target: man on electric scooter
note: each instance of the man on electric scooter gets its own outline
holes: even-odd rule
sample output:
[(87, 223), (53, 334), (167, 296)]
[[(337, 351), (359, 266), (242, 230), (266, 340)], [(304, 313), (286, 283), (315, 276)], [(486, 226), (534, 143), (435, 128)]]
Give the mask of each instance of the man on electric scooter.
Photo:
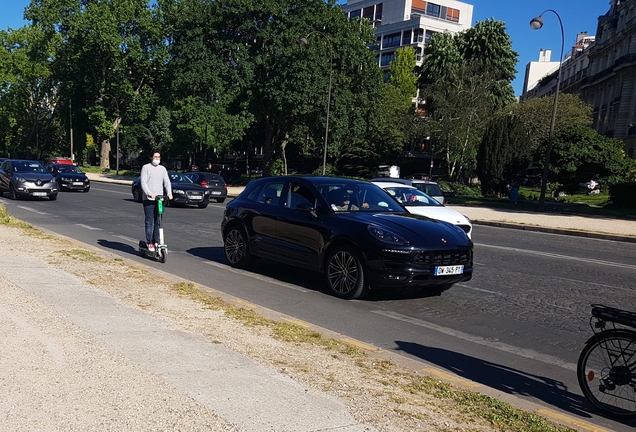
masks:
[(155, 252), (155, 243), (159, 243), (159, 217), (155, 199), (156, 195), (163, 195), (165, 190), (169, 200), (173, 199), (170, 180), (166, 168), (160, 164), (160, 153), (156, 150), (152, 156), (151, 163), (145, 164), (142, 168), (140, 182), (143, 193), (143, 205), (145, 217), (145, 232), (148, 251)]

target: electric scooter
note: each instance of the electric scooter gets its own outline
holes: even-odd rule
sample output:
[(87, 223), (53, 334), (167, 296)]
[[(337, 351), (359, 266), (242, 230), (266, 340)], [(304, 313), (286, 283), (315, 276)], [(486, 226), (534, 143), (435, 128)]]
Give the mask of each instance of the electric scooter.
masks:
[(139, 241), (139, 252), (141, 256), (155, 259), (162, 263), (166, 263), (168, 251), (167, 246), (164, 241), (164, 235), (162, 226), (163, 202), (169, 198), (163, 195), (156, 195), (155, 198), (159, 222), (159, 243), (155, 243), (155, 251), (149, 251), (146, 241)]

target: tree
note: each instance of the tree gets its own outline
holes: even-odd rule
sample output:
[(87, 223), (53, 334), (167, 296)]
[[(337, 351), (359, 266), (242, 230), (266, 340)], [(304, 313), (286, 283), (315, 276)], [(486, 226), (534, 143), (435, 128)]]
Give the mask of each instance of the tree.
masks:
[[(636, 162), (625, 154), (622, 140), (604, 137), (590, 128), (577, 126), (564, 129), (555, 134), (553, 142), (549, 180), (561, 184), (561, 189), (572, 192), (578, 189), (578, 184), (594, 180), (603, 185), (609, 185), (624, 181), (632, 180), (636, 171)], [(545, 146), (541, 146), (537, 149), (538, 163), (542, 163), (542, 155), (545, 155)]]
[[(501, 115), (516, 115), (523, 121), (526, 129), (529, 133), (531, 141), (532, 147), (535, 148), (548, 140), (554, 100), (554, 96), (546, 96), (539, 98), (532, 98), (524, 100), (517, 104), (511, 104), (501, 111)], [(576, 95), (565, 93), (559, 95), (555, 125), (555, 133), (560, 131), (569, 127), (578, 127), (584, 128), (592, 126), (592, 106), (585, 103)]]
[[(60, 42), (55, 53), (52, 69), (61, 94), (64, 100), (72, 99), (74, 108), (83, 112), (90, 128), (97, 133), (100, 146), (100, 166), (107, 169), (110, 165), (110, 140), (126, 114), (131, 124), (147, 120), (156, 100), (152, 86), (153, 80), (160, 75), (165, 65), (166, 53), (164, 30), (154, 16), (149, 2), (145, 0), (64, 0), (62, 5), (56, 0), (43, 0), (31, 3), (25, 12), (25, 18), (51, 38), (59, 38)], [(110, 98), (108, 103), (97, 102)]]
[(449, 33), (434, 34), (426, 48), (418, 82), (420, 93), (435, 137), (439, 142), (437, 147), (445, 157), (448, 176), (453, 177), (466, 167), (472, 165), (487, 122), (491, 119), (495, 111), (514, 101), (514, 95), (510, 83), (516, 72), (517, 53), (513, 51), (509, 37), (505, 32), (505, 24), (499, 21), (485, 20), (478, 23), (473, 27), (452, 37)]
[(509, 185), (513, 184), (520, 171), (527, 167), (532, 155), (529, 144), (528, 134), (521, 120), (515, 116), (501, 116), (493, 119), (489, 124), (485, 132), (477, 154), (477, 174), (481, 183), (482, 195), (505, 194)]
[(40, 159), (41, 155), (51, 152), (52, 143), (57, 135), (55, 128), (55, 120), (52, 116), (57, 98), (51, 77), (50, 58), (54, 55), (56, 38), (50, 39), (37, 28), (26, 26), (19, 29), (10, 31), (0, 31), (0, 145), (3, 153), (19, 157), (26, 157)]

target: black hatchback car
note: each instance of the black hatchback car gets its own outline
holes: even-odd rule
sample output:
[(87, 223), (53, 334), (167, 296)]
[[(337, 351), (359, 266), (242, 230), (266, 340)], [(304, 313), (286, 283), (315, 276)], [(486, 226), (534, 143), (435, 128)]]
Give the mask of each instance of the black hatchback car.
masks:
[[(205, 188), (199, 185), (195, 184), (187, 177), (184, 174), (171, 171), (167, 171), (170, 179), (172, 191), (173, 200), (169, 201), (164, 201), (164, 205), (168, 206), (179, 205), (196, 205), (200, 208), (206, 208), (209, 204), (209, 191)], [(133, 181), (131, 188), (132, 195), (135, 202), (142, 202), (143, 198), (143, 193), (141, 189), (140, 176)]]
[(232, 267), (246, 268), (257, 256), (324, 273), (327, 285), (334, 295), (346, 299), (362, 298), (370, 289), (409, 286), (425, 286), (437, 291), (448, 290), (454, 283), (471, 280), (473, 268), (473, 244), (464, 231), (452, 224), (409, 213), (387, 193), (372, 183), (340, 178), (280, 176), (253, 180), (238, 197), (227, 204), (222, 224), (225, 256)]
[(46, 168), (56, 179), (60, 191), (69, 190), (79, 190), (85, 192), (89, 192), (90, 188), (90, 181), (82, 170), (73, 164), (47, 164)]
[(194, 183), (202, 186), (209, 190), (211, 199), (215, 199), (219, 203), (223, 203), (227, 197), (227, 185), (223, 177), (217, 174), (202, 172), (187, 172), (183, 174), (191, 179)]
[(0, 166), (0, 196), (5, 192), (9, 192), (11, 199), (18, 199), (22, 197), (47, 197), (51, 200), (56, 200), (58, 195), (58, 187), (54, 178), (44, 167), (39, 161), (27, 160), (5, 159)]

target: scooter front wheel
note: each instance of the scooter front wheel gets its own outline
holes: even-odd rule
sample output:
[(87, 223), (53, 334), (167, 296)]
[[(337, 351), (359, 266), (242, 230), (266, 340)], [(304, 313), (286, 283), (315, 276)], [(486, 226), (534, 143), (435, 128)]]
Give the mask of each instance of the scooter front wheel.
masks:
[(160, 262), (163, 263), (165, 263), (167, 259), (167, 256), (168, 252), (167, 248), (163, 248), (158, 251), (159, 257), (158, 257)]

